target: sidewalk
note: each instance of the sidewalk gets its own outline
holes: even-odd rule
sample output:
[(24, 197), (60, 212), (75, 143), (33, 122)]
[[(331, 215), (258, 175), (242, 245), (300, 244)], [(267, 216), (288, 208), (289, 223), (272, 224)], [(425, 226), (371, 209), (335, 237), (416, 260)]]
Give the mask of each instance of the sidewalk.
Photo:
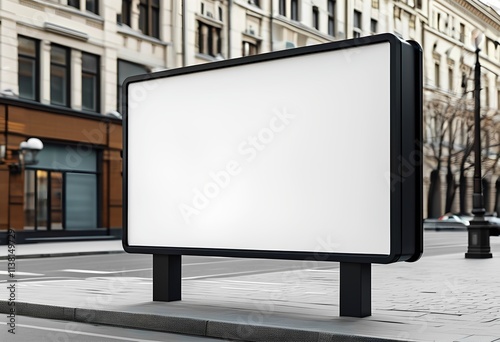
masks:
[[(16, 259), (31, 258), (58, 256), (70, 256), (96, 254), (120, 253), (124, 253), (121, 240), (99, 240), (97, 241), (66, 242), (46, 243), (18, 244), (16, 246)], [(0, 260), (6, 260), (8, 251), (6, 245), (0, 245)]]
[[(492, 238), (493, 259), (476, 260), (464, 259), (464, 253), (425, 257), (413, 264), (401, 263), (386, 265), (372, 265), (372, 316), (362, 319), (339, 317), (338, 298), (339, 278), (338, 269), (322, 270), (308, 268), (300, 270), (228, 277), (183, 280), (183, 301), (170, 303), (152, 302), (152, 279), (128, 277), (91, 277), (84, 280), (44, 281), (17, 284), (19, 299), (16, 306), (18, 315), (23, 315), (138, 328), (222, 338), (232, 340), (265, 341), (370, 341), (389, 340), (432, 341), (500, 341), (500, 242)], [(50, 243), (38, 246), (20, 245), (18, 253), (26, 255), (50, 254), (50, 249), (44, 252), (42, 246), (49, 248)], [(0, 312), (9, 312), (6, 300), (0, 300)], [(0, 299), (7, 298), (7, 289), (3, 285), (0, 289)], [(112, 247), (118, 241), (98, 241), (104, 246)], [(72, 246), (74, 253), (79, 243), (98, 248), (88, 242), (77, 242)]]

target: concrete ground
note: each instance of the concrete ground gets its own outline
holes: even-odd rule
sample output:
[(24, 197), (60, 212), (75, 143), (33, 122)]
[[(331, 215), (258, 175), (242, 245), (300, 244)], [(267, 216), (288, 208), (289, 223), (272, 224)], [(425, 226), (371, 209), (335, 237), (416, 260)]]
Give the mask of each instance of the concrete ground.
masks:
[[(493, 258), (478, 260), (464, 259), (464, 253), (457, 253), (424, 257), (416, 263), (400, 263), (388, 265), (372, 265), (372, 316), (365, 318), (338, 317), (339, 277), (338, 269), (321, 270), (314, 261), (306, 261), (306, 269), (259, 274), (203, 279), (183, 279), (182, 302), (152, 302), (152, 279), (117, 276), (95, 276), (83, 279), (17, 283), (17, 314), (22, 315), (154, 330), (213, 337), (230, 340), (259, 341), (359, 341), (397, 340), (424, 341), (500, 341), (500, 244), (492, 237)], [(17, 258), (45, 255), (120, 252), (120, 241), (91, 241), (56, 244), (17, 245)], [(0, 287), (0, 312), (7, 313), (10, 308), (7, 304), (8, 290), (5, 284)], [(7, 248), (3, 245), (0, 256), (5, 258)]]

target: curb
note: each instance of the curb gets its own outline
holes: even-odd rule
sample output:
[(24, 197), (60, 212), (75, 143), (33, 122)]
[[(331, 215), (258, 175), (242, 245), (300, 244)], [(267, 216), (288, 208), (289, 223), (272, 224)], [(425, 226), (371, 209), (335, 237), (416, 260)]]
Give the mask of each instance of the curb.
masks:
[[(19, 255), (15, 255), (16, 260), (21, 259), (46, 258), (49, 257), (57, 257), (80, 256), (91, 255), (112, 254), (116, 254), (125, 253), (125, 251), (121, 251), (117, 250), (115, 251), (98, 251), (78, 252), (46, 253), (37, 254)], [(9, 257), (7, 256), (0, 256), (0, 260), (5, 260)]]
[[(228, 340), (262, 342), (272, 341), (279, 342), (297, 341), (320, 342), (389, 342), (402, 340), (384, 339), (372, 337), (338, 334), (330, 332), (316, 331), (260, 325), (250, 325), (231, 322), (206, 320), (205, 319), (174, 316), (165, 316), (153, 314), (145, 314), (78, 308), (73, 308), (40, 304), (35, 304), (20, 302), (15, 303), (16, 315), (71, 321), (82, 323), (108, 325), (126, 328), (139, 329), (223, 339)], [(6, 314), (10, 312), (8, 301), (0, 300), (0, 312)]]

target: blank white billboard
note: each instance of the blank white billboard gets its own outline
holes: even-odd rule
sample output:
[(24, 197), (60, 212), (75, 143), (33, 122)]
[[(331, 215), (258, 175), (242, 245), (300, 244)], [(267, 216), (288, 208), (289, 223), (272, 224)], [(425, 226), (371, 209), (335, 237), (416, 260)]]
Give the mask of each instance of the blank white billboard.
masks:
[(125, 212), (126, 236), (124, 242), (126, 248), (138, 247), (283, 252), (318, 252), (388, 256), (391, 252), (391, 43), (387, 41), (378, 43), (262, 61), (234, 66), (230, 65), (205, 70), (135, 80), (127, 84)]

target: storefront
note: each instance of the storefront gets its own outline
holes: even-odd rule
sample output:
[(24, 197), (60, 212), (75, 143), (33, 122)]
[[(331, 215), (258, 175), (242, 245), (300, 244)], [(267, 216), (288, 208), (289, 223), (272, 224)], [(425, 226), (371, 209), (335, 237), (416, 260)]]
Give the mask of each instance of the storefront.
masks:
[[(122, 170), (121, 165), (122, 131), (121, 120), (115, 117), (84, 113), (65, 108), (61, 108), (10, 98), (0, 97), (0, 151), (4, 151), (0, 157), (0, 243), (5, 243), (5, 233), (8, 228), (14, 228), (18, 234), (18, 243), (26, 242), (93, 239), (117, 237), (121, 235), (122, 198), (121, 191)], [(32, 137), (40, 139), (43, 143), (43, 148), (36, 156), (37, 164), (30, 164), (20, 159), (20, 143)]]

